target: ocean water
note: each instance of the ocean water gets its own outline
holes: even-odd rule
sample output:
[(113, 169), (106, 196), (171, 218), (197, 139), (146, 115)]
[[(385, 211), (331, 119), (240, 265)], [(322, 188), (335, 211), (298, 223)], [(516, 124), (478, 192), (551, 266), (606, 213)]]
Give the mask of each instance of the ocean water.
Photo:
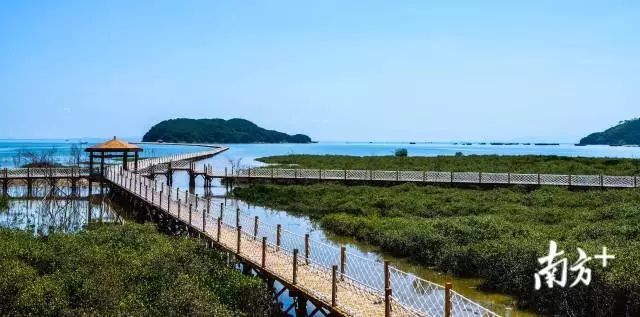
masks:
[[(240, 161), (240, 165), (251, 166), (259, 165), (255, 158), (272, 155), (301, 154), (327, 154), (364, 156), (375, 155), (392, 155), (397, 148), (406, 148), (410, 156), (423, 156), (454, 155), (458, 152), (468, 155), (554, 155), (565, 156), (633, 158), (640, 158), (640, 147), (582, 146), (576, 146), (572, 144), (564, 144), (548, 146), (524, 145), (500, 145), (480, 144), (464, 145), (460, 143), (426, 143), (410, 144), (406, 142), (402, 143), (330, 142), (322, 142), (310, 144), (225, 144), (230, 150), (218, 156), (209, 162), (216, 168), (224, 168), (234, 162)], [(75, 146), (82, 148), (105, 141), (106, 139), (34, 140), (0, 140), (0, 167), (15, 167), (19, 163), (16, 159), (18, 153), (30, 152), (37, 153), (48, 153), (62, 163), (69, 161), (71, 149)], [(158, 144), (142, 144), (143, 151), (142, 156), (159, 156), (197, 151), (193, 146)]]

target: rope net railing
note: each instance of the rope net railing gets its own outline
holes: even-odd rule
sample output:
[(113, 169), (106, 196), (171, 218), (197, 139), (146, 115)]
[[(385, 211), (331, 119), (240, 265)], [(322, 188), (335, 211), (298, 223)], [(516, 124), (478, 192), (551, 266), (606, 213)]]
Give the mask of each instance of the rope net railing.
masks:
[[(281, 225), (273, 225), (230, 205), (215, 203), (212, 199), (195, 195), (124, 169), (120, 166), (111, 166), (106, 169), (105, 178), (122, 188), (156, 206), (232, 250), (256, 265), (264, 265), (275, 274), (309, 292), (321, 300), (354, 316), (383, 315), (388, 305), (394, 316), (442, 316), (444, 309), (447, 290), (441, 286), (400, 270), (377, 259), (370, 259), (351, 252), (344, 246), (338, 247), (314, 240), (307, 234), (299, 234), (283, 229)], [(486, 308), (450, 290), (451, 316), (499, 316)], [(387, 288), (392, 290), (392, 295), (385, 296)], [(173, 157), (180, 160), (186, 156), (178, 155)]]
[(32, 168), (8, 168), (0, 169), (0, 178), (26, 178), (30, 177), (34, 178), (43, 177), (74, 177), (85, 176), (89, 175), (89, 168), (81, 167), (61, 167), (39, 168), (34, 167)]
[(288, 169), (265, 167), (257, 167), (255, 168), (244, 168), (231, 171), (210, 171), (214, 176), (221, 177), (256, 178), (328, 180), (375, 181), (400, 182), (445, 183), (498, 184), (569, 186), (597, 187), (635, 188), (640, 187), (640, 176), (586, 175), (528, 173), (502, 173), (468, 172), (418, 171), (360, 170), (335, 170), (313, 169)]

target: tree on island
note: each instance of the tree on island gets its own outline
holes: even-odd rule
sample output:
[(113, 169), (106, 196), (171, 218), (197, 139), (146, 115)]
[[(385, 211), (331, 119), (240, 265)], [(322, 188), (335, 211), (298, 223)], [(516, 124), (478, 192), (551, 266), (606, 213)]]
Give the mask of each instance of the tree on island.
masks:
[(640, 145), (640, 118), (634, 118), (636, 119), (627, 120), (619, 122), (619, 124), (602, 132), (593, 133), (582, 139), (580, 141), (579, 145), (611, 145), (615, 146), (628, 145)]
[(228, 120), (220, 119), (197, 119), (177, 118), (163, 121), (153, 126), (143, 137), (143, 142), (176, 142), (199, 143), (311, 143), (311, 139), (307, 136), (302, 134), (291, 135), (277, 131), (264, 129), (249, 121), (244, 119), (232, 119)]

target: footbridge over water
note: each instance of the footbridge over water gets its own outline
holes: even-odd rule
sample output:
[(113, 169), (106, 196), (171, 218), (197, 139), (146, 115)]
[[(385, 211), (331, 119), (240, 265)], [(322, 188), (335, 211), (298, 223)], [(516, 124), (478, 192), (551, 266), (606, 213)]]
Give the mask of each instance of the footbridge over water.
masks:
[[(97, 175), (94, 170), (68, 171), (70, 177), (82, 177), (101, 182), (139, 210), (144, 210), (146, 217), (177, 233), (186, 234), (206, 241), (207, 246), (220, 249), (234, 259), (243, 272), (261, 277), (274, 290), (276, 299), (286, 293), (294, 299), (291, 305), (281, 309), (287, 314), (304, 316), (499, 316), (493, 312), (459, 294), (448, 284), (441, 286), (395, 268), (391, 263), (373, 261), (348, 252), (344, 246), (336, 247), (310, 239), (309, 235), (298, 235), (279, 225), (274, 225), (244, 213), (239, 209), (232, 209), (223, 205), (215, 205), (211, 197), (200, 197), (149, 177), (159, 171), (170, 171), (176, 167), (185, 166), (192, 171), (196, 171), (194, 162), (223, 152), (227, 148), (216, 148), (207, 151), (142, 160), (135, 166), (108, 166), (99, 170)], [(5, 170), (5, 178), (33, 177), (32, 172)], [(220, 177), (207, 165), (200, 173), (204, 177)], [(63, 171), (59, 170), (52, 172), (59, 177)]]

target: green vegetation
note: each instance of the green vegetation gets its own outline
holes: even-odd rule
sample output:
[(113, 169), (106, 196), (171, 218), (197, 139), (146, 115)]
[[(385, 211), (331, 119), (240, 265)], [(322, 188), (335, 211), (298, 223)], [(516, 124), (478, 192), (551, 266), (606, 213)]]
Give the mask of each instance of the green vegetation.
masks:
[(548, 156), (509, 156), (485, 155), (418, 157), (372, 156), (365, 157), (329, 155), (286, 155), (259, 158), (258, 161), (274, 164), (287, 165), (291, 164), (303, 168), (344, 169), (412, 170), (450, 171), (497, 172), (526, 173), (575, 174), (635, 175), (640, 174), (640, 160), (634, 159), (610, 158), (599, 158)]
[[(491, 189), (420, 186), (408, 184), (391, 187), (349, 186), (333, 184), (298, 185), (254, 185), (236, 188), (233, 194), (252, 203), (308, 215), (320, 222), (323, 227), (338, 234), (355, 237), (396, 255), (410, 258), (418, 263), (463, 276), (485, 277), (484, 288), (517, 295), (520, 305), (542, 313), (566, 316), (611, 316), (640, 314), (640, 192), (636, 190), (596, 190), (574, 191), (560, 187), (529, 188), (525, 187), (495, 188)], [(606, 270), (598, 261), (590, 261), (587, 266), (593, 270), (593, 278), (589, 286), (567, 287), (573, 280), (573, 273), (569, 272), (570, 279), (565, 288), (534, 290), (534, 273), (542, 268), (536, 259), (547, 254), (549, 240), (556, 240), (573, 263), (577, 257), (576, 247), (581, 247), (591, 256), (600, 253), (603, 245), (617, 257)]]
[(580, 145), (613, 145), (617, 146), (622, 145), (640, 145), (640, 118), (630, 120), (622, 121), (617, 125), (602, 132), (593, 133), (580, 140)]
[(395, 156), (398, 157), (407, 157), (408, 155), (408, 150), (405, 148), (400, 148), (395, 150)]
[(161, 140), (165, 142), (208, 143), (310, 143), (311, 139), (307, 136), (302, 134), (290, 135), (277, 131), (264, 129), (247, 120), (241, 119), (232, 119), (228, 120), (218, 119), (191, 119), (181, 118), (163, 121), (153, 126), (143, 137), (143, 142), (153, 142)]
[(125, 224), (98, 226), (77, 234), (53, 234), (45, 238), (37, 238), (26, 232), (8, 229), (0, 229), (0, 316), (82, 316), (86, 315), (127, 316), (258, 316), (269, 315), (269, 295), (263, 283), (257, 279), (248, 277), (225, 265), (222, 255), (193, 240), (168, 237), (156, 231), (155, 227), (148, 225)]
[(7, 196), (1, 195), (0, 196), (0, 211), (8, 209), (9, 205), (9, 200)]

